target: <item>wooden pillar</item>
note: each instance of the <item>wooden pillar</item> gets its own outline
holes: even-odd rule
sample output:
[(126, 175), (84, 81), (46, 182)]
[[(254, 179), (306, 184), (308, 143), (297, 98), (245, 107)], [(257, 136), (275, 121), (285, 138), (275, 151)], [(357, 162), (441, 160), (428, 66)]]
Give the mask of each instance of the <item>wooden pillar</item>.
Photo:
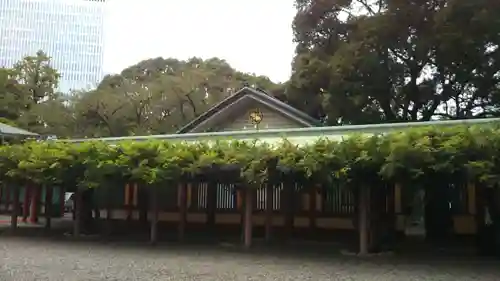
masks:
[(13, 186), (9, 188), (12, 188), (13, 190), (13, 196), (12, 201), (13, 203), (11, 215), (11, 226), (12, 230), (13, 230), (17, 229), (18, 223), (19, 204), (20, 198), (20, 187), (16, 186)]
[(369, 226), (369, 210), (370, 194), (369, 187), (365, 186), (361, 186), (359, 192), (359, 206), (358, 210), (359, 214), (359, 255), (368, 255), (368, 246), (369, 232), (368, 234)]
[(150, 204), (149, 200), (150, 198), (149, 194), (149, 190), (144, 188), (144, 186), (139, 186), (138, 184), (137, 193), (137, 200), (139, 215), (139, 220), (142, 226), (143, 225), (147, 225), (148, 223), (148, 215), (150, 208)]
[(206, 207), (207, 215), (207, 226), (209, 230), (210, 233), (214, 234), (215, 230), (215, 217), (216, 213), (217, 195), (217, 187), (218, 187), (217, 183), (211, 180), (208, 182), (207, 189), (207, 209)]
[(250, 248), (252, 243), (252, 235), (253, 225), (252, 221), (253, 205), (253, 200), (254, 196), (253, 195), (254, 191), (252, 187), (250, 186), (246, 186), (245, 189), (245, 201), (244, 222), (244, 244), (245, 248)]
[(133, 195), (132, 200), (132, 204), (136, 209), (138, 205), (138, 184), (136, 183), (135, 182), (133, 188), (132, 193)]
[(394, 212), (397, 214), (401, 214), (402, 210), (402, 197), (401, 184), (397, 183), (396, 183), (394, 187)]
[(64, 217), (65, 215), (65, 189), (64, 187), (60, 187), (59, 190), (59, 201), (61, 216)]
[(284, 224), (285, 236), (289, 239), (293, 238), (292, 237), (294, 224), (294, 211), (295, 191), (295, 185), (292, 183), (286, 183), (284, 186), (283, 192), (285, 196), (284, 195), (281, 202), (285, 207), (285, 219)]
[(11, 187), (9, 185), (5, 185), (5, 211), (8, 212), (9, 210), (10, 203), (11, 201), (10, 196), (11, 198), (11, 191), (10, 193)]
[(47, 229), (51, 229), (52, 207), (53, 187), (44, 187), (46, 188), (45, 197), (45, 208), (44, 213), (46, 222), (45, 227)]
[(77, 188), (77, 189), (74, 194), (74, 206), (75, 214), (73, 224), (73, 234), (75, 238), (79, 237), (81, 233), (82, 221), (82, 206), (83, 201), (82, 198), (82, 190), (81, 190)]
[(22, 210), (23, 212), (22, 221), (26, 223), (29, 215), (29, 211), (31, 192), (31, 185), (25, 185), (24, 190), (23, 206)]
[(241, 243), (244, 244), (245, 238), (245, 209), (246, 204), (245, 197), (246, 199), (245, 192), (245, 186), (240, 184), (236, 186), (237, 191), (237, 195), (236, 199), (237, 209), (240, 215), (241, 236)]
[(269, 182), (266, 186), (266, 208), (265, 229), (265, 236), (266, 242), (271, 242), (272, 238), (273, 220), (273, 215), (274, 209), (273, 211), (274, 193), (274, 185), (270, 183)]
[(187, 220), (187, 185), (189, 184), (182, 183), (178, 185), (179, 197), (179, 217), (178, 234), (178, 238), (179, 242), (184, 240), (186, 224)]
[(158, 209), (157, 186), (150, 186), (150, 202), (151, 202), (150, 206), (151, 214), (152, 214), (151, 219), (150, 240), (151, 244), (156, 244), (158, 239)]
[(317, 209), (317, 198), (318, 186), (314, 185), (310, 187), (309, 192), (309, 208), (308, 212), (309, 220), (309, 230), (311, 237), (311, 238), (315, 236), (316, 230)]
[(105, 204), (106, 213), (105, 232), (105, 236), (109, 237), (111, 235), (112, 231), (112, 227), (113, 221), (112, 223), (113, 213), (112, 202), (113, 198), (112, 191), (113, 191), (111, 185), (108, 185), (103, 188), (105, 188), (104, 192), (105, 192)]
[(468, 193), (468, 210), (471, 215), (475, 215), (477, 213), (476, 200), (476, 187), (474, 183), (468, 183), (467, 187)]
[(126, 215), (126, 219), (127, 221), (131, 221), (132, 220), (133, 204), (134, 191), (133, 186), (136, 184), (131, 184), (127, 183), (125, 187), (125, 201)]
[(33, 186), (32, 189), (31, 199), (31, 203), (30, 208), (31, 206), (30, 217), (30, 223), (38, 223), (39, 209), (39, 205), (41, 189), (39, 186)]

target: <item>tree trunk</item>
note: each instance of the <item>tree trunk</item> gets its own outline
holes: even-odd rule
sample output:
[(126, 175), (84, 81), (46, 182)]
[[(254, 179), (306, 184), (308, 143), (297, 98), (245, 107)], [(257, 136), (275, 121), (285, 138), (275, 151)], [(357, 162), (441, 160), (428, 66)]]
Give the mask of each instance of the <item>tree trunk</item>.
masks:
[(369, 216), (368, 212), (369, 206), (370, 194), (369, 187), (365, 186), (361, 186), (359, 194), (359, 209), (358, 207), (359, 213), (359, 255), (368, 255), (368, 231), (369, 227), (368, 222), (369, 224), (368, 216)]
[(274, 185), (272, 184), (267, 184), (266, 189), (266, 210), (265, 231), (265, 236), (266, 242), (271, 242), (272, 238), (273, 220), (273, 203)]
[(11, 215), (11, 226), (12, 230), (13, 230), (17, 229), (18, 225), (18, 217), (20, 201), (19, 199), (20, 195), (20, 188), (15, 186), (13, 187), (9, 187), (14, 189), (13, 192), (13, 203)]
[(46, 188), (45, 199), (45, 208), (44, 213), (46, 222), (45, 227), (47, 229), (51, 229), (52, 207), (53, 187), (44, 187)]
[(154, 187), (150, 187), (151, 199), (151, 213), (152, 215), (151, 220), (150, 241), (153, 245), (157, 243), (158, 237), (158, 215), (157, 186), (152, 186)]
[(244, 231), (244, 244), (245, 248), (250, 248), (252, 243), (252, 231), (253, 225), (252, 221), (253, 205), (253, 194), (254, 190), (249, 186), (246, 186), (245, 193), (245, 210)]
[(81, 233), (82, 219), (82, 191), (78, 189), (77, 189), (75, 193), (74, 194), (74, 207), (75, 213), (74, 217), (73, 232), (74, 237), (78, 238), (79, 237)]
[(184, 241), (185, 232), (187, 217), (187, 184), (180, 184), (179, 187), (179, 215), (178, 236), (178, 240), (180, 241)]

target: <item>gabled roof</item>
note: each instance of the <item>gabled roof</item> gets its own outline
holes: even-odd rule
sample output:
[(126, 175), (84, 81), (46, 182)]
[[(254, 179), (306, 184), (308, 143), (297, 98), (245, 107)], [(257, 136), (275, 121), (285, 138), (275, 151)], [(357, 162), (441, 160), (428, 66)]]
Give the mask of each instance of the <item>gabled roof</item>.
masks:
[(323, 126), (320, 121), (313, 118), (307, 114), (269, 95), (262, 91), (248, 87), (244, 87), (235, 93), (220, 102), (208, 110), (180, 129), (177, 134), (188, 133), (208, 122), (210, 122), (218, 116), (222, 116), (232, 110), (238, 110), (236, 105), (245, 103), (250, 101), (254, 101), (275, 111), (305, 127), (314, 127)]
[(31, 132), (18, 128), (2, 123), (0, 123), (0, 135), (3, 136), (38, 136), (38, 134)]

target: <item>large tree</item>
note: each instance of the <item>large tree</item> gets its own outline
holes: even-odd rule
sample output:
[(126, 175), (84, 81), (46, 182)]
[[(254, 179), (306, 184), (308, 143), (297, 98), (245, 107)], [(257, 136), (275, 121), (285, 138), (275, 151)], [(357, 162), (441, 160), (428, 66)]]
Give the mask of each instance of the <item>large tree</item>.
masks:
[(41, 134), (56, 135), (60, 137), (99, 137), (174, 133), (182, 126), (198, 116), (215, 104), (245, 85), (267, 89), (272, 94), (282, 95), (283, 87), (272, 82), (266, 77), (239, 72), (223, 60), (216, 58), (205, 60), (194, 58), (184, 61), (171, 58), (158, 58), (145, 60), (125, 69), (121, 73), (104, 77), (96, 89), (63, 94), (56, 91), (60, 75), (51, 65), (51, 58), (41, 51), (34, 56), (27, 56), (10, 68), (0, 69), (0, 122), (14, 124)]
[(500, 25), (500, 2), (495, 0), (310, 0), (295, 0), (297, 13), (293, 23), (297, 51), (293, 63), (293, 74), (287, 88), (287, 95), (290, 102), (318, 118), (324, 117), (331, 124), (349, 124), (428, 120), (436, 117), (454, 119), (499, 115)]
[(62, 102), (60, 96), (56, 91), (60, 75), (51, 65), (51, 58), (41, 51), (39, 51), (33, 56), (26, 56), (10, 68), (4, 68), (0, 69), (0, 115), (2, 121), (44, 134), (47, 133), (61, 133), (58, 127), (52, 120), (66, 120), (57, 113), (62, 106)]
[(79, 131), (75, 134), (83, 136), (114, 136), (174, 133), (182, 126), (198, 116), (220, 101), (246, 84), (256, 87), (260, 87), (273, 92), (279, 89), (279, 85), (275, 85), (266, 77), (243, 73), (233, 69), (226, 61), (216, 58), (204, 60), (197, 58), (192, 58), (185, 61), (169, 58), (157, 58), (142, 61), (137, 64), (123, 70), (120, 74), (112, 75), (105, 77), (95, 90), (79, 94), (74, 101)]

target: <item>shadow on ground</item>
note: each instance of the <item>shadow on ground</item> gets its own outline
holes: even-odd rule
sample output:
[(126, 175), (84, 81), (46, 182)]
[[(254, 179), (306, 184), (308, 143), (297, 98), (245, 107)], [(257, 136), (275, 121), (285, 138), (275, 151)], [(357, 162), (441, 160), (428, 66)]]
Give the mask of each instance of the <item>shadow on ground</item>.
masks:
[(159, 242), (154, 245), (150, 245), (148, 233), (142, 233), (131, 235), (86, 235), (76, 238), (71, 235), (71, 222), (62, 220), (54, 222), (52, 229), (45, 229), (42, 223), (36, 225), (22, 224), (13, 232), (8, 225), (0, 225), (0, 240), (18, 240), (52, 243), (60, 245), (68, 245), (68, 248), (77, 247), (97, 247), (117, 249), (139, 249), (157, 252), (175, 252), (179, 254), (200, 254), (204, 253), (250, 255), (255, 258), (270, 257), (302, 260), (327, 261), (339, 260), (355, 262), (367, 262), (379, 264), (391, 263), (414, 265), (423, 264), (435, 264), (456, 266), (456, 262), (481, 266), (489, 269), (493, 265), (500, 270), (499, 261), (489, 258), (480, 257), (468, 248), (459, 250), (439, 249), (422, 244), (422, 241), (413, 241), (409, 240), (401, 244), (392, 252), (385, 252), (364, 257), (357, 256), (352, 246), (343, 242), (318, 242), (299, 240), (291, 240), (284, 242), (267, 243), (261, 239), (255, 239), (254, 244), (251, 249), (243, 249), (238, 237), (220, 239), (217, 235), (211, 236), (205, 232), (201, 233), (190, 233), (182, 243), (176, 241), (176, 230), (164, 231)]

